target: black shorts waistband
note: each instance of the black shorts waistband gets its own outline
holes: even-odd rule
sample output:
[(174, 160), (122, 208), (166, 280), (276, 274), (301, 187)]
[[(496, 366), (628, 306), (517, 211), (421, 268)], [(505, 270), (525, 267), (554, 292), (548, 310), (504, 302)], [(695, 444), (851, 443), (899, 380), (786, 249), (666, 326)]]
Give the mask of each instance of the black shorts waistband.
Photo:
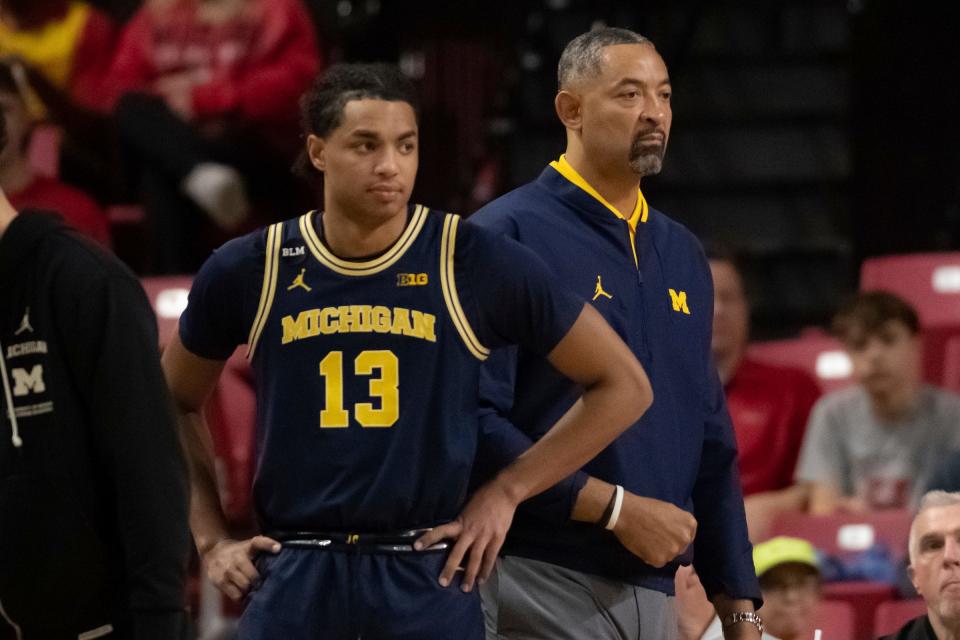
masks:
[[(267, 532), (265, 535), (280, 542), (284, 547), (306, 549), (367, 552), (394, 553), (416, 552), (412, 545), (417, 539), (430, 530), (428, 527), (388, 533), (361, 533), (302, 531), (281, 531)], [(449, 545), (445, 540), (422, 551), (435, 551), (448, 549)]]

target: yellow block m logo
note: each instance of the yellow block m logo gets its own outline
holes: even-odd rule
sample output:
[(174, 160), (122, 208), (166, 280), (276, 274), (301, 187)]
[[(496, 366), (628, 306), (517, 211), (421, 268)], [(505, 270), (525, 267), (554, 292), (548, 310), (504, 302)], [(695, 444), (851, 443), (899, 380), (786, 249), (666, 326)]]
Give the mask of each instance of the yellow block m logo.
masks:
[(669, 292), (671, 299), (673, 310), (676, 312), (682, 312), (683, 314), (690, 315), (690, 311), (686, 301), (686, 291), (680, 291), (678, 292), (670, 287)]

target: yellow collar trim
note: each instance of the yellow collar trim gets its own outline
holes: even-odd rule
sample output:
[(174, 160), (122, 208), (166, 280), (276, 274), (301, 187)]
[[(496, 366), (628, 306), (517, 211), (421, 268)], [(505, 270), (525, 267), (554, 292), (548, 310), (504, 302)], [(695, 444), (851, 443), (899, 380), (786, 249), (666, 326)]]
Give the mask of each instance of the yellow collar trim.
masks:
[(628, 219), (621, 213), (591, 186), (567, 161), (564, 154), (556, 161), (549, 164), (563, 176), (601, 203), (619, 218), (627, 221), (633, 231), (639, 222), (647, 222), (649, 212), (648, 205), (642, 192), (638, 187), (638, 198), (634, 210)]
[(369, 261), (350, 261), (341, 259), (328, 250), (320, 239), (313, 226), (312, 219), (313, 211), (301, 216), (299, 223), (300, 229), (308, 247), (317, 260), (336, 273), (349, 276), (364, 276), (376, 274), (386, 269), (398, 261), (410, 247), (417, 238), (427, 219), (428, 208), (421, 205), (416, 205), (414, 212), (404, 231), (391, 248), (382, 255)]

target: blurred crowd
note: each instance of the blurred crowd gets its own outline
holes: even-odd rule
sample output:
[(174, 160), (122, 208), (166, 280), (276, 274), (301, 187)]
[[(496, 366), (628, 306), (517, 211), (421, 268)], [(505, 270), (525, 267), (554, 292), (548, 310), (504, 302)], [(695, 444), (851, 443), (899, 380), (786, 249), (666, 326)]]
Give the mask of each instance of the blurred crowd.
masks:
[(108, 15), (81, 0), (15, 0), (3, 3), (0, 13), (0, 98), (14, 142), (0, 160), (0, 184), (17, 207), (53, 208), (65, 213), (70, 223), (109, 245), (110, 206), (135, 204), (147, 230), (139, 270), (149, 273), (194, 272), (206, 252), (225, 237), (308, 206), (310, 193), (288, 171), (298, 149), (298, 100), (322, 66), (314, 25), (299, 0), (148, 0), (124, 26), (117, 25)]

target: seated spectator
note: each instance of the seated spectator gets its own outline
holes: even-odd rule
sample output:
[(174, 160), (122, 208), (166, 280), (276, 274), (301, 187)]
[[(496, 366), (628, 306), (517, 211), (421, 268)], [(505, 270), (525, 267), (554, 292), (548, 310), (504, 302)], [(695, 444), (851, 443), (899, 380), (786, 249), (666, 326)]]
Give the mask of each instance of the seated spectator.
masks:
[(925, 494), (920, 502), (919, 511), (912, 524), (909, 540), (910, 565), (908, 571), (911, 582), (927, 605), (927, 614), (910, 621), (896, 633), (886, 637), (882, 640), (951, 640), (960, 637), (960, 493), (933, 491)]
[(290, 200), (297, 191), (288, 167), (300, 145), (297, 126), (298, 97), (309, 87), (320, 66), (317, 45), (310, 18), (298, 0), (149, 0), (125, 28), (110, 74), (120, 138), (129, 159), (137, 168), (139, 186), (154, 233), (156, 271), (167, 272), (196, 270), (204, 254), (191, 244), (202, 228), (203, 213), (224, 231), (236, 231), (251, 212), (251, 199), (265, 203), (271, 211), (286, 211), (298, 205)]
[[(815, 549), (809, 542), (796, 538), (778, 537), (754, 546), (754, 564), (760, 583), (764, 604), (759, 611), (764, 627), (763, 639), (798, 640), (812, 637), (816, 608), (820, 598), (820, 576)], [(680, 640), (723, 640), (725, 624), (716, 615), (693, 568), (685, 565), (679, 569), (675, 577), (676, 607)]]
[(115, 146), (112, 142), (110, 124), (106, 117), (108, 107), (105, 89), (106, 70), (111, 62), (119, 31), (108, 16), (82, 0), (4, 0), (0, 6), (0, 58), (22, 70), (20, 79), (31, 117), (54, 123), (64, 131), (59, 150), (60, 179), (104, 201), (115, 193)]
[(103, 108), (104, 103), (103, 83), (105, 70), (110, 64), (116, 39), (116, 27), (109, 17), (86, 2), (78, 0), (5, 0), (0, 6), (0, 58), (12, 57), (21, 61), (32, 77), (40, 78), (65, 94), (78, 105), (93, 109)]
[(29, 163), (25, 152), (32, 126), (25, 101), (9, 65), (0, 65), (0, 106), (6, 119), (6, 131), (8, 143), (0, 156), (0, 186), (16, 210), (47, 209), (60, 213), (68, 224), (108, 246), (110, 242), (109, 225), (105, 214), (94, 201), (82, 192), (52, 178), (37, 175)]
[(815, 550), (808, 541), (796, 538), (776, 537), (754, 547), (754, 563), (760, 583), (764, 604), (759, 611), (768, 632), (781, 640), (799, 640), (813, 637), (816, 608), (820, 600), (820, 574)]
[(762, 363), (746, 356), (749, 336), (749, 305), (738, 268), (731, 256), (714, 251), (709, 255), (714, 284), (715, 299), (712, 350), (724, 386), (738, 447), (738, 463), (750, 536), (755, 541), (767, 538), (773, 518), (780, 512), (806, 508), (806, 487), (793, 485), (794, 472), (811, 408), (821, 393), (816, 381), (808, 374), (798, 369)]
[(866, 509), (903, 508), (915, 504), (926, 487), (933, 472), (960, 443), (960, 397), (925, 384), (921, 380), (922, 345), (917, 314), (907, 302), (887, 292), (875, 291), (859, 294), (843, 307), (834, 320), (834, 332), (843, 343), (853, 363), (854, 386), (837, 391), (822, 398), (813, 409), (798, 467), (797, 480), (811, 485), (810, 512), (816, 514), (830, 513), (838, 509), (857, 511)]

